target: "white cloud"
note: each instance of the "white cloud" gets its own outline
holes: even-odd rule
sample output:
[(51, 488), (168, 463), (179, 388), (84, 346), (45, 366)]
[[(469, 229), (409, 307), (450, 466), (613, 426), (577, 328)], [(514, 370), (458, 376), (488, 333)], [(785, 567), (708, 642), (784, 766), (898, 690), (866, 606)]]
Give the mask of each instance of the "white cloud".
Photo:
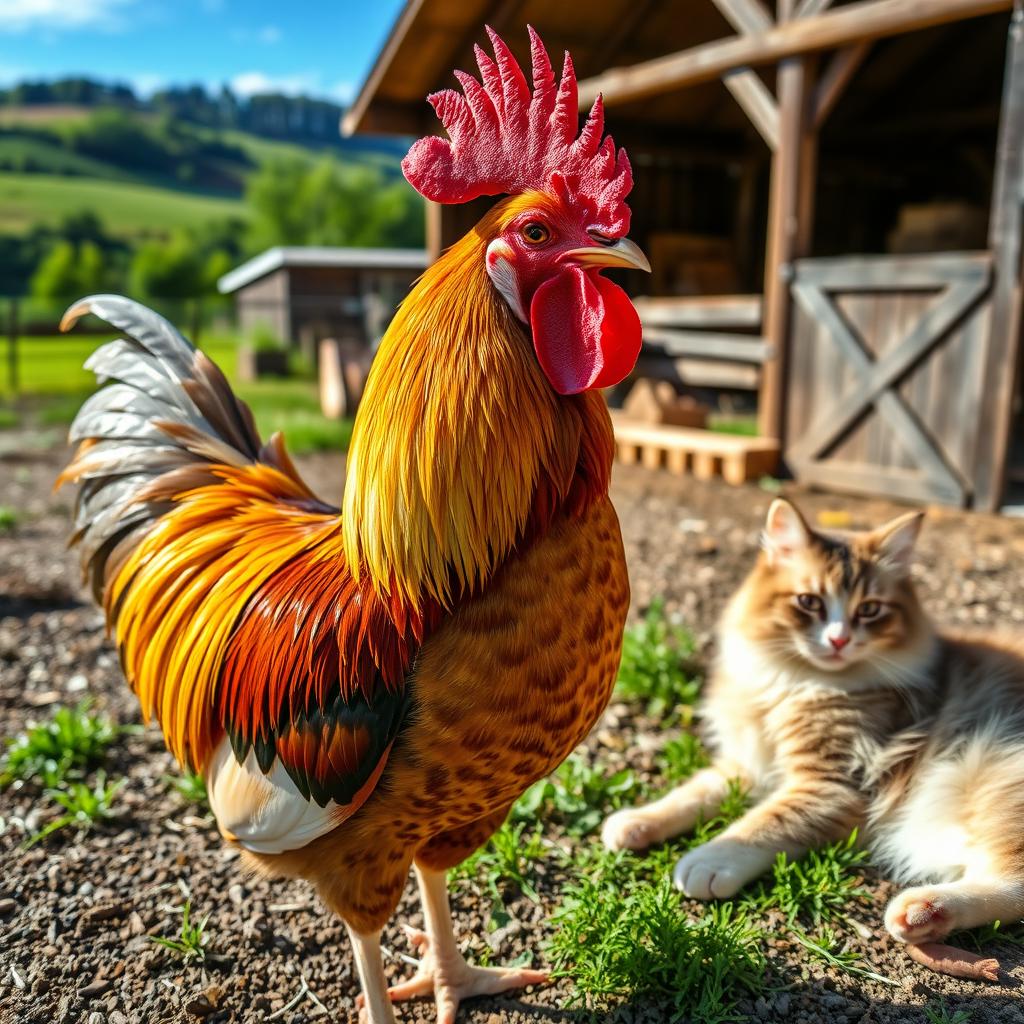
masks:
[(231, 90), (242, 96), (265, 93), (280, 93), (291, 95), (317, 93), (319, 89), (317, 76), (306, 73), (298, 73), (293, 75), (273, 76), (257, 71), (248, 71), (234, 76), (230, 82)]
[(145, 72), (129, 76), (129, 81), (137, 95), (147, 97), (157, 91), (166, 87), (168, 82), (165, 76), (155, 73)]
[(347, 81), (338, 81), (326, 89), (326, 96), (336, 102), (347, 105), (352, 101), (355, 95), (356, 91), (355, 85), (351, 82)]
[(120, 15), (125, 8), (132, 5), (136, 0), (1, 0), (0, 5), (0, 32), (17, 33), (38, 29), (52, 32), (85, 28), (116, 29), (122, 25)]

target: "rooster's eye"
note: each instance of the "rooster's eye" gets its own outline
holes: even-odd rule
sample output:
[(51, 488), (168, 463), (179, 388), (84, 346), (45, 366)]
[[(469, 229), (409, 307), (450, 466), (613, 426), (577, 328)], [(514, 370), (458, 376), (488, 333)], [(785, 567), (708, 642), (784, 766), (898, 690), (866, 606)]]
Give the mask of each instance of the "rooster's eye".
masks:
[(521, 233), (524, 239), (531, 245), (540, 245), (547, 241), (550, 237), (550, 230), (542, 223), (534, 221), (527, 223), (522, 229)]

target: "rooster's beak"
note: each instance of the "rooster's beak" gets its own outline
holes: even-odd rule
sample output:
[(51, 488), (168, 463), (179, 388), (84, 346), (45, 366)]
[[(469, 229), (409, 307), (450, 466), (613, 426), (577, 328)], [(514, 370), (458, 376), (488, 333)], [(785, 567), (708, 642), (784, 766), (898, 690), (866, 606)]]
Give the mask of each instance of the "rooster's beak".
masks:
[(650, 264), (642, 250), (633, 242), (626, 238), (621, 238), (610, 244), (598, 244), (570, 250), (564, 253), (562, 258), (585, 267), (609, 267), (635, 269), (647, 272), (651, 271)]

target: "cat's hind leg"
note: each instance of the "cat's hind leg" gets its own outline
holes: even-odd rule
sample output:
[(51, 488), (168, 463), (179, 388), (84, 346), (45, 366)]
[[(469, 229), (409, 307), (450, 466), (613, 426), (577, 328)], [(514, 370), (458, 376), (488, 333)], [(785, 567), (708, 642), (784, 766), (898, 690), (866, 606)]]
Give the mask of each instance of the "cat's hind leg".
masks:
[(914, 944), (939, 941), (952, 932), (995, 922), (1009, 923), (1024, 919), (1024, 879), (973, 878), (966, 876), (954, 882), (913, 887), (897, 894), (886, 909), (885, 924), (890, 933), (899, 941)]
[(684, 783), (650, 805), (617, 811), (605, 820), (602, 830), (602, 841), (610, 850), (641, 850), (692, 829), (700, 818), (717, 811), (728, 792), (730, 779), (721, 769), (713, 767), (700, 771)]

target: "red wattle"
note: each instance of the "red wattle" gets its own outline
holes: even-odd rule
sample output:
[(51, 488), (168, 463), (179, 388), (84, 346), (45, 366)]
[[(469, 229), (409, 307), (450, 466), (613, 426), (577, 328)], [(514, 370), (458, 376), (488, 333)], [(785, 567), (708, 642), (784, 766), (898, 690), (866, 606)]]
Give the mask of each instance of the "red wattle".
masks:
[(632, 369), (639, 354), (642, 338), (640, 321), (634, 306), (624, 291), (597, 271), (572, 266), (538, 286), (531, 303), (530, 314), (534, 346), (540, 364), (555, 390), (564, 395), (574, 394), (593, 388), (609, 387), (621, 381)]

